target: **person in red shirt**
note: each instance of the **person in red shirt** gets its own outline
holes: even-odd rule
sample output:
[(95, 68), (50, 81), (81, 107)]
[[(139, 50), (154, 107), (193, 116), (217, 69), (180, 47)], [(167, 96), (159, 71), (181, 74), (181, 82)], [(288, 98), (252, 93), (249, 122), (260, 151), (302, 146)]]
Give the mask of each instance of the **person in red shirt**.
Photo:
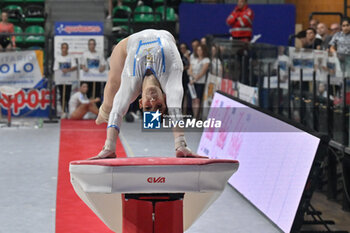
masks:
[(252, 25), (254, 17), (254, 12), (248, 7), (247, 0), (238, 0), (236, 8), (233, 11), (228, 17), (226, 21), (229, 26), (231, 27), (230, 32), (234, 40), (235, 39), (236, 39), (248, 42), (251, 40), (252, 36)]
[(1, 13), (1, 17), (2, 21), (0, 23), (0, 45), (3, 51), (4, 50), (8, 50), (15, 47), (15, 38), (16, 37), (7, 35), (5, 34), (14, 33), (14, 26), (13, 24), (8, 22), (8, 13), (4, 11), (4, 12)]

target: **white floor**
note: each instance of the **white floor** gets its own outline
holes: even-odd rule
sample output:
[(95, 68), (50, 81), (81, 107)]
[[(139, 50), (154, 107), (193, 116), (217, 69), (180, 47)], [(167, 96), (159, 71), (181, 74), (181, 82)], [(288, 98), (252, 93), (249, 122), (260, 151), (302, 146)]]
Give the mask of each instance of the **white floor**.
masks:
[(55, 214), (56, 196), (59, 136), (59, 124), (51, 125), (47, 124), (44, 128), (36, 129), (31, 125), (30, 127), (12, 128), (0, 128), (0, 233), (53, 233), (55, 230)]
[[(57, 173), (59, 142), (59, 124), (44, 124), (43, 128), (35, 129), (33, 123), (29, 126), (16, 128), (0, 128), (0, 233), (54, 233)], [(229, 185), (214, 204), (197, 221), (186, 233), (247, 233), (262, 232), (267, 233), (280, 232), (275, 226)], [(149, 133), (141, 132), (141, 121), (132, 123), (123, 123), (121, 139), (129, 156), (174, 156), (172, 133)], [(200, 139), (200, 133), (187, 133), (188, 145), (195, 151)]]

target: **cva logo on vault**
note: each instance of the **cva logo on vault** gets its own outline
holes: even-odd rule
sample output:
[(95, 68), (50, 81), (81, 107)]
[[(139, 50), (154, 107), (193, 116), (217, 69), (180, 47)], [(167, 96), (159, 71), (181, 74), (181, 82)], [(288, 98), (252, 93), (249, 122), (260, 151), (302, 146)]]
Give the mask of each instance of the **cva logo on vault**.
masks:
[(165, 177), (157, 177), (159, 178), (155, 177), (148, 177), (147, 180), (148, 183), (165, 183), (166, 181)]

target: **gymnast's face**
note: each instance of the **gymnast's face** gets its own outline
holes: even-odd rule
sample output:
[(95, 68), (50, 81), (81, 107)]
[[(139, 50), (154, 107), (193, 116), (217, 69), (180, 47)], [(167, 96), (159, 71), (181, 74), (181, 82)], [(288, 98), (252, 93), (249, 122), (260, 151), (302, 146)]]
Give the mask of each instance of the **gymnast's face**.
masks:
[(155, 86), (151, 85), (153, 86), (144, 87), (143, 91), (142, 92), (142, 96), (140, 100), (139, 101), (139, 107), (145, 111), (156, 111), (158, 110), (162, 113), (164, 113), (166, 109), (166, 99), (165, 95), (162, 91), (158, 86)]

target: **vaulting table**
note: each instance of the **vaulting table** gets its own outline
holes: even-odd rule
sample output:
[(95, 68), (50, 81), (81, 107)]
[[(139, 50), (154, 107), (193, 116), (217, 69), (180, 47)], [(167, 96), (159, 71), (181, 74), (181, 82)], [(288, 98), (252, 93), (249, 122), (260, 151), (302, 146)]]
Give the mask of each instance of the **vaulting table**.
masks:
[(208, 208), (219, 196), (224, 189), (228, 179), (237, 171), (239, 164), (236, 160), (190, 158), (148, 157), (139, 157), (135, 158), (125, 158), (94, 160), (74, 161), (70, 163), (71, 182), (77, 194), (112, 231), (120, 233), (182, 233), (190, 227)]

